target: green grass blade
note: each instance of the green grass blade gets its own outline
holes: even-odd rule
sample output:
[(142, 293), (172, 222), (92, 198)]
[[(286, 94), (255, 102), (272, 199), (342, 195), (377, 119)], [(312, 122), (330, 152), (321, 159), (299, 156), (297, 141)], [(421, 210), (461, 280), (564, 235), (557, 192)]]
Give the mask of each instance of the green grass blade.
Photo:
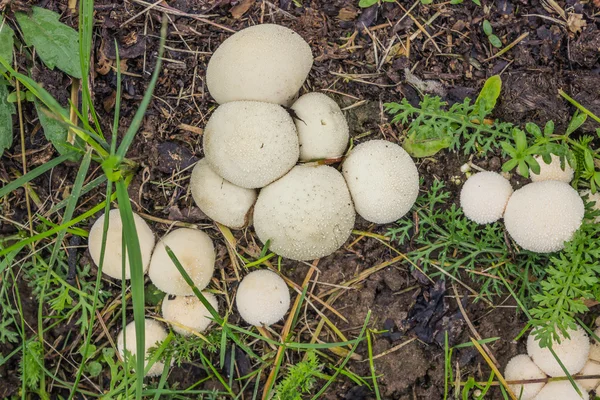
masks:
[(69, 153), (64, 155), (57, 157), (46, 163), (30, 171), (26, 174), (14, 180), (1, 188), (0, 189), (0, 199), (16, 189), (24, 185), (39, 176), (48, 171), (72, 157), (76, 153)]
[(116, 142), (118, 134), (118, 129), (120, 114), (121, 101), (122, 81), (122, 77), (120, 65), (120, 57), (117, 42), (115, 38), (115, 43), (117, 78), (117, 85), (116, 92), (115, 109), (112, 132), (111, 147), (110, 154), (114, 155), (116, 151)]

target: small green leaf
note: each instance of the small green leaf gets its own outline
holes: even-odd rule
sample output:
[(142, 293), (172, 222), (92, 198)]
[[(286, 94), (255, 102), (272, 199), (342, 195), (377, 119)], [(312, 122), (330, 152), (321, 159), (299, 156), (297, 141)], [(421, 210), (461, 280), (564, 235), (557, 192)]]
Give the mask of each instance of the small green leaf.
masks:
[(13, 92), (12, 92), (7, 96), (6, 101), (9, 103), (16, 103), (18, 100), (18, 96), (16, 91), (15, 91)]
[(434, 0), (421, 0), (421, 4), (426, 5), (432, 4)]
[(513, 132), (514, 137), (516, 145), (517, 152), (525, 152), (528, 146), (527, 144), (527, 140), (525, 132), (519, 129), (514, 129)]
[(163, 298), (164, 298), (166, 294), (155, 286), (155, 285), (151, 283), (145, 286), (145, 298), (146, 304), (154, 306), (158, 305)]
[(586, 149), (584, 153), (584, 164), (587, 171), (591, 172), (595, 170), (594, 165), (593, 155), (589, 149)]
[(502, 169), (504, 172), (508, 172), (514, 169), (518, 164), (518, 160), (516, 159), (511, 159), (509, 160), (503, 164)]
[(526, 131), (531, 134), (537, 138), (541, 138), (542, 136), (542, 134), (541, 129), (535, 124), (530, 122), (526, 124)]
[(500, 143), (501, 146), (504, 151), (513, 158), (517, 156), (517, 150), (509, 143), (505, 141)]
[(45, 136), (53, 145), (61, 155), (69, 153), (73, 149), (67, 144), (68, 129), (59, 121), (52, 116), (51, 112), (42, 105), (39, 101), (35, 101), (34, 104), (41, 124), (44, 131)]
[(35, 96), (32, 92), (28, 91), (26, 91), (25, 94), (26, 101), (31, 102), (35, 101), (36, 97)]
[(587, 118), (587, 114), (577, 112), (573, 117), (570, 122), (567, 128), (566, 133), (567, 137), (569, 135), (579, 128), (585, 122)]
[(497, 48), (501, 48), (502, 47), (502, 43), (500, 39), (495, 35), (491, 34), (493, 35), (488, 36), (489, 41), (492, 45), (493, 46)]
[(481, 6), (481, 4), (480, 0), (472, 0), (473, 2), (474, 3), (479, 6)]
[(500, 75), (494, 75), (487, 79), (475, 102), (476, 110), (479, 104), (483, 103), (486, 115), (490, 113), (493, 110), (500, 95), (502, 86), (502, 81)]
[(462, 4), (464, 0), (451, 0), (450, 3), (452, 5)]
[(8, 84), (4, 79), (0, 79), (0, 156), (2, 155), (5, 149), (9, 149), (13, 143), (13, 127), (12, 116), (15, 112), (15, 105), (7, 100), (9, 95), (7, 86)]
[(92, 361), (87, 363), (86, 364), (86, 369), (88, 373), (92, 378), (96, 377), (100, 375), (103, 369), (102, 365), (98, 362), (96, 361)]
[(425, 130), (413, 131), (405, 140), (402, 145), (405, 150), (413, 157), (417, 158), (428, 157), (437, 153), (441, 150), (450, 147), (451, 143), (451, 138), (449, 135), (439, 134), (428, 131), (424, 134)]
[(31, 16), (21, 12), (16, 13), (15, 16), (22, 30), (24, 39), (27, 45), (35, 47), (37, 53), (44, 63), (51, 69), (57, 67), (68, 74), (76, 78), (81, 78), (81, 69), (79, 53), (79, 35), (75, 30), (59, 21), (60, 15), (44, 8), (37, 7), (33, 7)]
[(525, 161), (519, 161), (518, 166), (518, 171), (520, 175), (526, 178), (530, 177), (529, 176), (529, 169)]
[(484, 20), (483, 23), (483, 30), (484, 32), (488, 37), (493, 34), (493, 29), (489, 21), (488, 20)]
[[(0, 28), (0, 58), (2, 58), (9, 63), (11, 63), (13, 58), (13, 41), (14, 33), (12, 29), (8, 25), (5, 21)], [(4, 67), (0, 66), (0, 71), (5, 71)]]
[(359, 3), (359, 7), (363, 8), (367, 8), (375, 4), (377, 4), (378, 0), (360, 0)]
[(553, 134), (554, 132), (554, 124), (552, 120), (551, 120), (547, 122), (544, 128), (544, 134), (545, 136), (549, 136)]
[(525, 158), (525, 160), (529, 166), (529, 167), (534, 174), (539, 175), (540, 171), (540, 166), (538, 162), (536, 161), (534, 157), (530, 155)]

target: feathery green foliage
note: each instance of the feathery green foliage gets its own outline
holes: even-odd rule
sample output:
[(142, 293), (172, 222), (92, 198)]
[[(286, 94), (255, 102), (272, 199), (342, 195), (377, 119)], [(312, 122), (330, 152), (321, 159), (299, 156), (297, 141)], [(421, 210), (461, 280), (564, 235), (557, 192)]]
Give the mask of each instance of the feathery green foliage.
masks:
[(322, 367), (314, 351), (309, 351), (305, 354), (307, 359), (289, 367), (285, 376), (278, 384), (275, 388), (274, 394), (274, 398), (278, 400), (301, 400), (303, 394), (309, 393), (316, 383), (315, 373), (320, 371)]

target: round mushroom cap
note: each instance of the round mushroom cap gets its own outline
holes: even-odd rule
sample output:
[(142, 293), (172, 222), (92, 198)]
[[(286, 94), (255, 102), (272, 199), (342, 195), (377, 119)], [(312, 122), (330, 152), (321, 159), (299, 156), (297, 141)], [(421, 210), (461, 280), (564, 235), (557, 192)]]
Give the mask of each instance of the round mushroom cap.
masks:
[[(122, 248), (123, 244), (122, 239), (122, 223), (119, 209), (112, 209), (109, 213), (109, 224), (106, 238), (106, 242), (102, 272), (111, 277), (117, 279), (122, 279)], [(151, 229), (145, 221), (137, 214), (133, 213), (134, 221), (139, 241), (144, 274), (147, 272), (155, 242), (155, 238)], [(98, 218), (90, 229), (88, 241), (88, 246), (91, 257), (94, 263), (99, 266), (100, 260), (105, 217), (104, 214)], [(131, 273), (128, 257), (125, 257), (125, 279), (130, 279)]]
[(358, 145), (350, 153), (344, 162), (342, 170), (353, 200), (357, 213), (368, 221), (381, 224), (388, 223), (398, 220), (408, 212), (414, 204), (417, 198), (419, 189), (419, 175), (414, 162), (407, 152), (400, 146), (385, 140), (373, 140)]
[(233, 229), (240, 229), (249, 224), (251, 217), (251, 211), (257, 197), (257, 192), (253, 189), (248, 189), (237, 186), (229, 182), (215, 173), (210, 167), (206, 159), (201, 159), (194, 168), (190, 180), (190, 189), (194, 200), (197, 206), (211, 219)]
[[(580, 326), (575, 330), (568, 330), (569, 338), (565, 338), (561, 333), (560, 335), (561, 339), (560, 343), (552, 342), (552, 349), (556, 354), (570, 374), (573, 375), (581, 371), (587, 361), (590, 348), (590, 344), (588, 336), (584, 330)], [(549, 348), (541, 348), (533, 333), (527, 338), (527, 351), (529, 355), (538, 367), (548, 375), (553, 377), (564, 376), (564, 372), (552, 354)]]
[(284, 257), (296, 260), (311, 260), (329, 255), (342, 246), (351, 234), (355, 220), (355, 215), (350, 194), (341, 174), (333, 168), (325, 165), (318, 166), (298, 165), (282, 178), (261, 190), (254, 209), (254, 226), (259, 239), (264, 243), (270, 240), (270, 250)]
[[(524, 380), (542, 379), (547, 377), (545, 373), (541, 371), (528, 355), (522, 354), (514, 357), (509, 361), (505, 369), (504, 377), (507, 381)], [(521, 400), (532, 400), (538, 392), (543, 388), (545, 384), (543, 381), (539, 383), (517, 384), (509, 385), (513, 393)]]
[(513, 192), (510, 182), (500, 174), (493, 172), (481, 172), (475, 174), (468, 178), (463, 187), (460, 194), (460, 203), (465, 216), (469, 219), (479, 224), (485, 224), (494, 222), (502, 218), (507, 203)]
[[(149, 354), (148, 350), (153, 347), (158, 347), (162, 341), (164, 341), (167, 336), (167, 332), (160, 323), (152, 319), (145, 319), (145, 357), (148, 362)], [(136, 334), (135, 322), (131, 321), (118, 335), (117, 340), (117, 346), (123, 360), (126, 356), (124, 351), (127, 350), (132, 356), (136, 356), (136, 347), (137, 343)], [(151, 377), (161, 375), (164, 368), (164, 363), (158, 361), (153, 364), (145, 375)], [(146, 362), (145, 366), (147, 367), (148, 363)]]
[(577, 382), (575, 383), (581, 393), (581, 397), (576, 391), (569, 380), (562, 380), (560, 381), (553, 381), (546, 384), (534, 399), (535, 400), (589, 400), (589, 393)]
[(546, 253), (558, 251), (564, 248), (564, 242), (569, 241), (580, 226), (584, 215), (584, 204), (577, 192), (567, 183), (556, 181), (543, 181), (529, 184), (515, 191), (508, 201), (504, 215), (504, 220), (507, 231), (519, 246), (527, 250), (540, 253)]
[(221, 44), (210, 58), (205, 76), (209, 92), (219, 104), (242, 100), (260, 101), (284, 105), (289, 105), (301, 87), (312, 67), (313, 57), (309, 45), (295, 32), (280, 25), (262, 24), (244, 29), (232, 35)]
[(209, 284), (214, 271), (215, 253), (212, 241), (208, 235), (202, 231), (193, 229), (181, 228), (168, 233), (156, 246), (150, 264), (148, 275), (156, 287), (165, 293), (178, 296), (186, 296), (193, 295), (193, 290), (185, 281), (166, 251), (165, 245), (170, 248), (197, 288), (201, 291)]
[[(184, 336), (189, 336), (194, 332), (201, 332), (205, 331), (212, 321), (212, 314), (196, 296), (177, 296), (173, 298), (166, 296), (162, 303), (162, 315), (165, 320), (170, 323), (174, 331)], [(212, 293), (206, 292), (201, 293), (218, 313), (218, 302), (216, 298)]]
[[(581, 192), (581, 196), (583, 197), (587, 196), (587, 201), (594, 204), (592, 205), (592, 209), (595, 210), (600, 210), (600, 190), (595, 193), (593, 193), (589, 190), (585, 190)], [(594, 222), (599, 223), (600, 223), (600, 216), (598, 216), (594, 218)]]
[(561, 166), (561, 161), (560, 157), (554, 154), (551, 154), (551, 161), (548, 165), (540, 155), (534, 157), (540, 166), (540, 174), (535, 174), (530, 168), (530, 176), (532, 181), (536, 182), (548, 180), (561, 181), (561, 182), (570, 183), (574, 175), (574, 171), (565, 159), (564, 166), (564, 170)]
[(236, 296), (236, 305), (241, 317), (250, 325), (259, 326), (268, 326), (275, 323), (283, 318), (289, 309), (290, 303), (290, 298), (289, 291), (285, 282), (279, 275), (271, 271), (265, 269), (251, 272), (243, 278), (238, 288)]
[[(600, 343), (594, 339), (592, 344), (591, 344), (587, 362), (579, 373), (581, 375), (600, 375)], [(585, 379), (583, 380), (578, 380), (582, 387), (589, 391), (595, 389), (600, 383), (600, 379)], [(595, 336), (599, 336), (600, 332), (600, 328), (597, 328), (594, 332)]]
[(217, 108), (205, 126), (203, 143), (206, 159), (214, 172), (235, 185), (249, 189), (263, 187), (281, 177), (295, 165), (299, 156), (298, 137), (294, 123), (288, 112), (278, 105), (258, 102), (240, 101), (225, 104)]
[(302, 95), (291, 107), (296, 114), (295, 123), (298, 132), (300, 149), (300, 161), (306, 161), (338, 157), (342, 155), (347, 147), (349, 139), (349, 129), (345, 117), (336, 102), (325, 94), (315, 92)]

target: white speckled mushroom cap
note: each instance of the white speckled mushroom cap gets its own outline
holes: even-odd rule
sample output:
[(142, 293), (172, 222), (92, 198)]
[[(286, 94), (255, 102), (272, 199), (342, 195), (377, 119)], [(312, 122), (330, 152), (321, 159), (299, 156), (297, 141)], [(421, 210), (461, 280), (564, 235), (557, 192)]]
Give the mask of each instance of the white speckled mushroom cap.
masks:
[(353, 199), (357, 213), (368, 221), (381, 224), (393, 222), (405, 215), (411, 208), (417, 199), (419, 188), (419, 177), (417, 169), (412, 159), (401, 146), (384, 140), (373, 140), (357, 145), (343, 163), (343, 174)]
[(295, 122), (299, 137), (300, 151), (300, 161), (306, 161), (337, 157), (343, 154), (348, 145), (349, 137), (349, 129), (345, 117), (336, 102), (325, 94), (314, 92), (302, 96), (290, 107), (295, 111), (297, 118)]
[(298, 137), (294, 123), (288, 112), (278, 105), (259, 102), (240, 101), (225, 104), (217, 108), (205, 126), (203, 143), (206, 159), (214, 172), (235, 185), (249, 189), (263, 187), (284, 175), (297, 163), (299, 155)]
[[(184, 336), (189, 336), (193, 331), (201, 333), (210, 325), (212, 316), (208, 309), (204, 305), (195, 295), (191, 296), (177, 296), (171, 299), (168, 295), (163, 299), (162, 306), (162, 315), (166, 322), (170, 323), (174, 331)], [(218, 313), (218, 302), (216, 298), (212, 293), (206, 292), (201, 292), (212, 306)]]
[(589, 394), (580, 384), (576, 382), (582, 395), (581, 397), (574, 388), (569, 380), (562, 380), (560, 381), (554, 381), (546, 384), (534, 399), (535, 400), (589, 400)]
[[(167, 333), (162, 324), (152, 319), (145, 319), (145, 357), (148, 362), (148, 350), (152, 347), (158, 347), (163, 340), (167, 337)], [(117, 345), (119, 352), (124, 359), (125, 356), (125, 349), (130, 352), (132, 356), (136, 356), (136, 335), (135, 322), (131, 321), (118, 335), (117, 340)], [(150, 368), (148, 372), (145, 376), (156, 376), (161, 375), (164, 368), (164, 363), (157, 361)], [(145, 365), (147, 366), (147, 361)]]
[[(514, 356), (508, 363), (504, 372), (504, 378), (508, 381), (542, 379), (547, 377), (545, 373), (533, 362), (529, 356), (525, 354)], [(521, 400), (532, 400), (538, 392), (544, 387), (545, 382), (539, 383), (517, 384), (509, 385), (513, 393)]]
[(210, 218), (224, 225), (234, 229), (240, 229), (249, 224), (251, 217), (251, 211), (257, 196), (256, 190), (243, 188), (235, 185), (229, 182), (215, 173), (210, 167), (205, 159), (201, 159), (194, 168), (190, 180), (190, 189), (194, 200), (197, 206)]
[(465, 216), (469, 219), (479, 224), (485, 224), (494, 222), (502, 218), (507, 203), (514, 190), (509, 181), (500, 174), (493, 172), (480, 172), (469, 177), (463, 186), (460, 195), (460, 203)]
[(574, 171), (565, 159), (564, 169), (561, 168), (561, 164), (560, 157), (554, 154), (551, 154), (551, 160), (550, 164), (546, 164), (540, 155), (534, 157), (540, 166), (540, 174), (535, 174), (530, 168), (530, 176), (532, 181), (536, 182), (548, 180), (552, 180), (570, 183), (574, 175)]
[[(117, 279), (122, 279), (122, 223), (119, 209), (112, 209), (109, 213), (109, 225), (107, 233), (106, 246), (102, 272), (111, 277)], [(133, 213), (134, 221), (139, 240), (144, 274), (148, 269), (155, 242), (154, 234), (146, 222), (137, 214)], [(101, 250), (105, 215), (104, 214), (95, 221), (89, 232), (88, 245), (90, 254), (95, 264), (99, 266), (100, 262)], [(131, 275), (128, 256), (126, 258), (125, 279), (130, 279)]]
[(221, 44), (213, 54), (209, 61), (206, 74), (206, 79), (209, 92), (218, 103), (222, 104), (233, 101), (246, 100), (260, 101), (284, 105), (289, 105), (298, 92), (312, 67), (313, 59), (310, 47), (298, 33), (279, 25), (263, 24), (244, 29), (232, 35)]
[[(583, 368), (588, 358), (590, 347), (590, 342), (587, 334), (580, 326), (575, 330), (568, 330), (569, 338), (565, 338), (562, 334), (560, 343), (553, 342), (552, 348), (570, 374), (576, 374)], [(553, 377), (564, 376), (564, 372), (548, 348), (541, 348), (533, 333), (527, 338), (527, 352), (537, 366), (548, 375)]]
[(275, 323), (283, 318), (289, 309), (290, 303), (290, 298), (289, 291), (285, 282), (280, 276), (273, 272), (268, 270), (258, 270), (252, 272), (244, 277), (238, 288), (236, 296), (236, 305), (241, 317), (248, 323), (255, 326), (268, 326)]
[(168, 294), (180, 296), (192, 295), (193, 291), (185, 281), (166, 251), (165, 245), (169, 247), (175, 255), (198, 289), (202, 290), (209, 284), (214, 271), (215, 253), (212, 241), (208, 235), (202, 231), (193, 229), (181, 228), (172, 231), (159, 241), (153, 253), (148, 275), (157, 288)]
[(270, 239), (270, 250), (284, 257), (296, 260), (311, 260), (329, 255), (342, 246), (351, 234), (355, 220), (355, 214), (350, 194), (341, 174), (332, 167), (300, 165), (295, 167), (282, 178), (261, 190), (254, 209), (254, 227), (259, 238), (264, 244)]
[(504, 220), (507, 231), (517, 244), (527, 250), (540, 253), (546, 253), (558, 251), (564, 248), (564, 242), (570, 240), (575, 232), (581, 225), (584, 214), (584, 204), (578, 193), (569, 185), (563, 182), (555, 181), (543, 181), (529, 184), (515, 191), (508, 201), (504, 216)]

